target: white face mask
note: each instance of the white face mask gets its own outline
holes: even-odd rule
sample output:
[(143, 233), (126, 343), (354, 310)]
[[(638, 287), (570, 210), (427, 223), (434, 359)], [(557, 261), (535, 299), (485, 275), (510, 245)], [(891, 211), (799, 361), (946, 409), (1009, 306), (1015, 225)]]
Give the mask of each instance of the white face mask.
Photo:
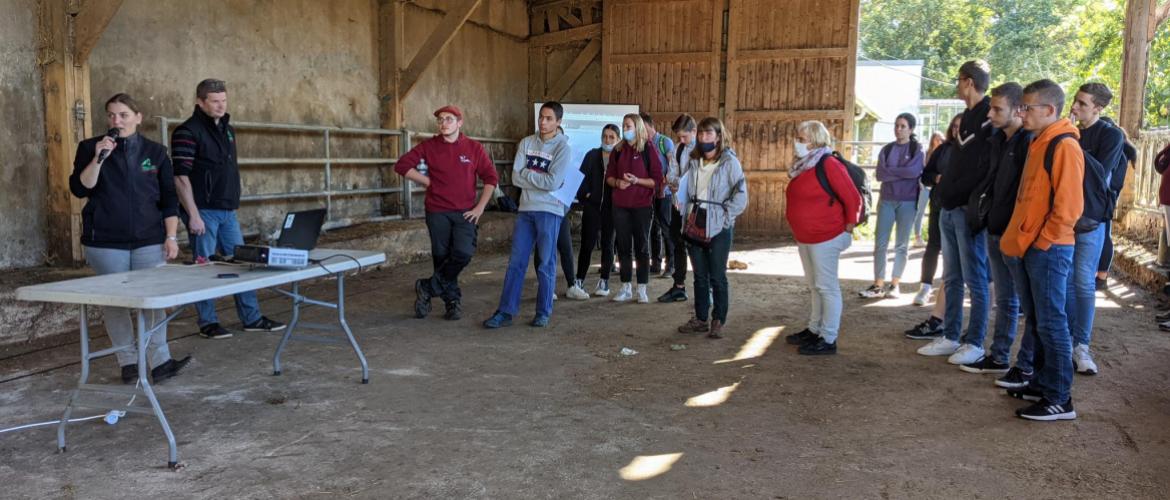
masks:
[(794, 142), (794, 152), (798, 158), (803, 158), (809, 154), (809, 149), (807, 144), (800, 142)]

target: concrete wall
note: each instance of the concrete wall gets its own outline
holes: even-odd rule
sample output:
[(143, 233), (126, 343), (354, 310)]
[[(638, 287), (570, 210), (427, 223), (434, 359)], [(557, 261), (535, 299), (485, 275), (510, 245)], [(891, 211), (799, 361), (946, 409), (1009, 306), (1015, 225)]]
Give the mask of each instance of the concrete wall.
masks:
[(45, 214), (46, 180), (43, 100), (40, 73), (36, 63), (36, 38), (37, 20), (34, 0), (0, 0), (0, 47), (0, 112), (7, 122), (0, 130), (0, 215), (0, 269), (36, 265), (44, 262), (45, 240)]

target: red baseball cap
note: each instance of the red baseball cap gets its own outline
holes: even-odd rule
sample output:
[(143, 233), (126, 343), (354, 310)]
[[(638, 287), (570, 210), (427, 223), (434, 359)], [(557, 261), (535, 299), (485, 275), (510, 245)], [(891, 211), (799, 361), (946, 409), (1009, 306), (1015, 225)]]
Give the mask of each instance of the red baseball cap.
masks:
[(434, 112), (434, 116), (437, 117), (442, 113), (446, 112), (454, 115), (457, 119), (462, 120), (463, 116), (462, 112), (460, 108), (454, 105), (447, 105), (440, 108)]

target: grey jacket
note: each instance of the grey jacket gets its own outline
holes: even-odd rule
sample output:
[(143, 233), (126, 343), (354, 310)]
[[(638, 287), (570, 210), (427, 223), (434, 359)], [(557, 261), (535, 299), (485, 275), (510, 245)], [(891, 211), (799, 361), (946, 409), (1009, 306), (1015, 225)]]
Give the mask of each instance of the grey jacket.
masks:
[(512, 172), (512, 184), (522, 190), (519, 211), (539, 211), (564, 216), (567, 208), (552, 194), (563, 185), (569, 167), (571, 148), (566, 135), (559, 134), (547, 141), (542, 141), (538, 135), (526, 136), (518, 145)]
[(718, 166), (712, 177), (709, 188), (710, 192), (704, 195), (696, 194), (699, 159), (690, 159), (683, 175), (687, 176), (685, 197), (677, 201), (682, 205), (681, 214), (684, 222), (693, 206), (691, 202), (695, 198), (712, 202), (700, 204), (707, 209), (707, 236), (712, 238), (724, 230), (734, 226), (736, 218), (745, 211), (748, 201), (746, 178), (741, 165), (734, 151), (728, 147), (721, 155)]
[[(675, 152), (670, 155), (668, 167), (665, 176), (668, 183), (677, 184), (690, 165), (690, 155), (695, 143), (693, 142), (689, 144), (677, 144)], [(678, 161), (678, 151), (682, 149), (681, 162)]]

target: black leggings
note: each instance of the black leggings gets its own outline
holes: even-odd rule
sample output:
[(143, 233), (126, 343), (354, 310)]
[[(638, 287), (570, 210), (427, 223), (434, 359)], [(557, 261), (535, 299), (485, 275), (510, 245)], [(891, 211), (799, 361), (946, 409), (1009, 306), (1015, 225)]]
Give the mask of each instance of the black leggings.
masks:
[(614, 257), (614, 236), (612, 212), (608, 207), (603, 210), (601, 206), (588, 204), (583, 205), (581, 244), (578, 255), (576, 279), (581, 280), (585, 279), (589, 268), (594, 250), (600, 242), (601, 248), (601, 278), (608, 280), (612, 269)]
[(650, 230), (651, 259), (655, 262), (660, 262), (673, 261), (675, 251), (674, 242), (670, 234), (673, 196), (654, 200), (653, 221)]
[(921, 283), (926, 284), (931, 284), (936, 274), (941, 247), (941, 237), (939, 223), (939, 216), (941, 209), (937, 201), (932, 198), (929, 203), (929, 207), (927, 237), (927, 244), (922, 258), (921, 277)]
[(620, 264), (620, 277), (622, 283), (629, 283), (632, 275), (632, 263), (631, 246), (637, 263), (637, 284), (648, 284), (649, 270), (649, 230), (652, 218), (652, 207), (630, 208), (614, 208), (613, 210), (613, 218), (616, 235), (617, 251)]

